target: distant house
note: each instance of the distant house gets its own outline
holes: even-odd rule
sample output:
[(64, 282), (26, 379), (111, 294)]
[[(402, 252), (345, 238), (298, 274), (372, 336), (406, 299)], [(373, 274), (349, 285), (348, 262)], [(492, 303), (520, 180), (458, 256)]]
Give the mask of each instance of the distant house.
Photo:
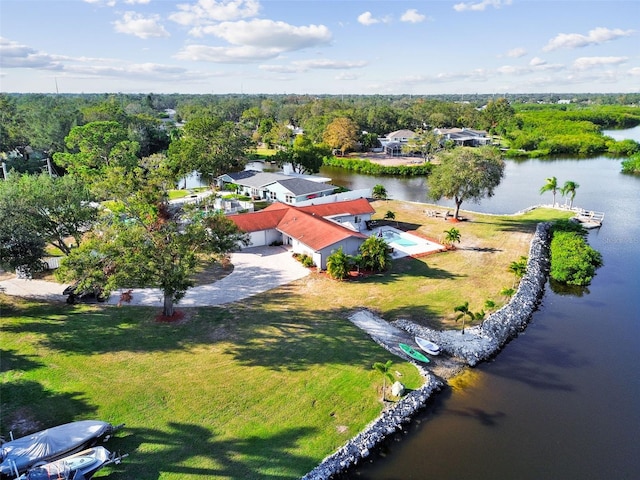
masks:
[(224, 174), (217, 178), (218, 187), (223, 188), (227, 185), (232, 184), (239, 186), (239, 193), (258, 199), (283, 202), (289, 204), (293, 204), (332, 194), (337, 190), (336, 186), (326, 183), (321, 179), (314, 181), (302, 177), (269, 172), (262, 172), (254, 170), (244, 170), (246, 171)]
[(262, 246), (274, 244), (289, 245), (293, 253), (309, 255), (319, 269), (326, 269), (327, 257), (340, 248), (348, 255), (356, 255), (361, 244), (367, 239), (367, 235), (362, 233), (375, 210), (365, 198), (354, 200), (298, 207), (281, 203), (275, 203), (260, 211), (228, 216), (240, 229), (250, 235), (250, 246)]
[(398, 156), (402, 155), (403, 146), (407, 144), (408, 141), (416, 137), (416, 133), (413, 130), (403, 129), (388, 133), (381, 143), (382, 143), (385, 154), (393, 156)]
[(449, 129), (439, 128), (434, 129), (434, 133), (443, 137), (444, 139), (452, 141), (458, 146), (465, 146), (476, 147), (490, 144), (491, 140), (486, 131), (463, 128), (451, 128)]

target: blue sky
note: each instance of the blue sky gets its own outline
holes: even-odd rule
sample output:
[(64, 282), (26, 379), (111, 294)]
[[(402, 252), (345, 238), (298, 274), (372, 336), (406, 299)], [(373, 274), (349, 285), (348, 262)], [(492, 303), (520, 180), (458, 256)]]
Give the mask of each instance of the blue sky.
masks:
[(143, 93), (396, 94), (579, 93), (640, 92), (640, 0), (550, 1), (527, 0), (413, 1), (391, 0), (367, 1), (321, 0), (0, 0), (0, 92), (88, 93), (101, 92)]

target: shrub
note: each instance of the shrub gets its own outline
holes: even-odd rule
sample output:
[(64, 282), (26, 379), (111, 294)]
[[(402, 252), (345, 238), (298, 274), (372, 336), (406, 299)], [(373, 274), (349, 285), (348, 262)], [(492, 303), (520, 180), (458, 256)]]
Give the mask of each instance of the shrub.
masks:
[(565, 284), (584, 286), (589, 285), (595, 274), (595, 270), (602, 265), (602, 258), (600, 253), (588, 245), (586, 239), (579, 233), (567, 231), (555, 231), (551, 244), (551, 266), (550, 275), (552, 279)]
[(640, 154), (636, 154), (622, 162), (622, 172), (625, 173), (636, 174), (640, 174)]
[(306, 254), (301, 254), (295, 253), (294, 252), (293, 257), (297, 260), (305, 267), (313, 267), (316, 265), (315, 264), (312, 257)]
[(328, 256), (327, 261), (327, 273), (332, 278), (341, 280), (347, 278), (351, 267), (351, 261), (350, 256), (344, 253), (341, 246), (337, 251)]

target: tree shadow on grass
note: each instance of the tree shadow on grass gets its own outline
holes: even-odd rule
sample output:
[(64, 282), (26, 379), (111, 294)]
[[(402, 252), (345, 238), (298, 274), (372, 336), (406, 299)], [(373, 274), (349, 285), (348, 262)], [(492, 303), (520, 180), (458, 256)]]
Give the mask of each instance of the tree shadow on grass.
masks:
[(0, 348), (0, 373), (4, 373), (12, 370), (27, 371), (44, 366), (42, 362), (38, 361), (37, 357), (33, 356), (20, 354), (15, 350), (8, 350)]
[(235, 342), (227, 348), (226, 353), (233, 355), (237, 361), (246, 366), (261, 366), (278, 371), (300, 371), (309, 369), (317, 365), (333, 364), (337, 365), (344, 364), (369, 370), (372, 364), (380, 355), (381, 349), (368, 334), (357, 327), (348, 319), (351, 312), (346, 309), (338, 308), (312, 311), (296, 310), (280, 311), (274, 314), (264, 313), (260, 324), (254, 321), (245, 327), (240, 327), (242, 341)]
[(2, 434), (6, 435), (9, 431), (13, 431), (14, 437), (17, 438), (49, 427), (71, 422), (81, 417), (93, 416), (97, 409), (83, 400), (84, 394), (80, 392), (68, 392), (62, 393), (50, 391), (37, 382), (20, 380), (6, 382), (2, 384), (1, 415)]
[(157, 480), (165, 472), (180, 476), (191, 476), (198, 478), (296, 479), (301, 477), (317, 464), (317, 459), (292, 453), (298, 444), (312, 440), (316, 432), (314, 428), (302, 427), (281, 431), (272, 435), (254, 436), (229, 440), (216, 440), (215, 435), (211, 430), (198, 425), (172, 422), (163, 429), (138, 427), (134, 428), (125, 428), (124, 434), (110, 440), (109, 447), (121, 452), (130, 454), (121, 464), (104, 469), (109, 473), (105, 478), (112, 480), (134, 479), (139, 480)]
[(429, 257), (424, 257), (420, 259), (416, 259), (411, 257), (406, 257), (392, 261), (391, 268), (387, 271), (370, 275), (359, 278), (357, 281), (365, 283), (386, 284), (390, 284), (402, 278), (413, 277), (443, 280), (458, 278), (461, 275), (451, 273), (449, 271), (429, 266)]

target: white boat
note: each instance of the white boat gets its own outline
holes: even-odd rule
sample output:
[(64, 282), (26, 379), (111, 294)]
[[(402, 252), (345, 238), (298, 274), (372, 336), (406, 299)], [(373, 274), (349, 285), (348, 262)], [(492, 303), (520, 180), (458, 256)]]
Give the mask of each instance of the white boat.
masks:
[(422, 337), (416, 336), (415, 339), (416, 344), (424, 351), (429, 354), (434, 355), (438, 355), (441, 351), (440, 347), (436, 344)]

